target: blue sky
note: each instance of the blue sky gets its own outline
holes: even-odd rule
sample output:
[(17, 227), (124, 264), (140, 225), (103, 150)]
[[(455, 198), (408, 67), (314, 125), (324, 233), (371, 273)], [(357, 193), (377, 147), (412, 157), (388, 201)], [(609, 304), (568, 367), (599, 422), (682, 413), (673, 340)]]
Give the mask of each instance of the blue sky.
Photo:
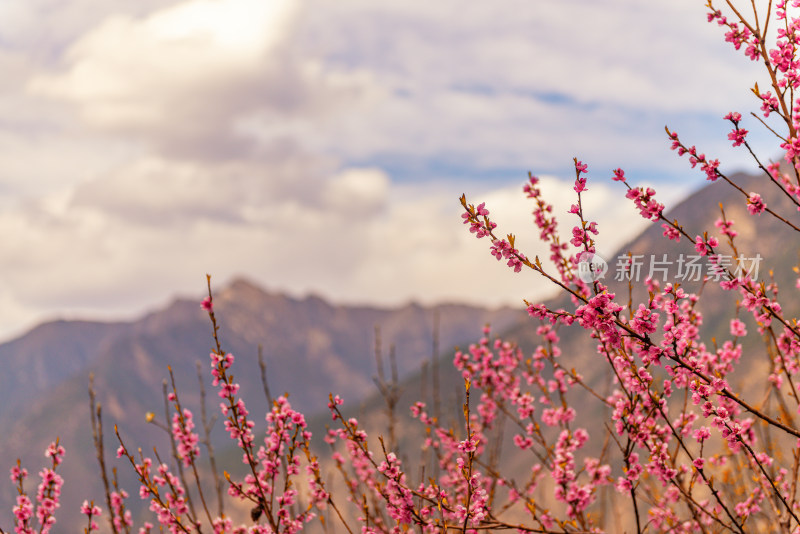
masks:
[[(55, 5), (45, 0), (0, 0), (0, 230), (4, 236), (0, 257), (0, 336), (9, 337), (40, 321), (61, 316), (106, 319), (134, 316), (180, 295), (200, 296), (207, 271), (220, 284), (242, 274), (271, 289), (298, 295), (314, 292), (340, 302), (401, 303), (410, 300), (510, 304), (547, 294), (549, 288), (532, 275), (507, 273), (460, 225), (458, 198), (464, 192), (475, 204), (484, 200), (506, 230), (518, 234), (529, 256), (539, 252), (520, 190), (528, 171), (545, 176), (545, 189), (563, 214), (571, 202), (572, 157), (590, 164), (590, 214), (601, 224), (600, 250), (610, 253), (645, 225), (610, 181), (611, 170), (621, 165), (634, 183), (654, 185), (668, 205), (703, 183), (703, 176), (669, 152), (663, 125), (676, 129), (687, 142), (722, 160), (723, 171), (753, 168), (743, 152), (730, 149), (723, 115), (734, 109), (746, 114), (756, 107), (747, 90), (758, 77), (757, 67), (722, 41), (722, 30), (706, 23), (704, 2), (685, 0), (511, 0), (496, 2), (397, 0), (73, 0)], [(766, 137), (753, 136), (765, 159), (774, 156)], [(759, 130), (752, 118), (744, 126)]]

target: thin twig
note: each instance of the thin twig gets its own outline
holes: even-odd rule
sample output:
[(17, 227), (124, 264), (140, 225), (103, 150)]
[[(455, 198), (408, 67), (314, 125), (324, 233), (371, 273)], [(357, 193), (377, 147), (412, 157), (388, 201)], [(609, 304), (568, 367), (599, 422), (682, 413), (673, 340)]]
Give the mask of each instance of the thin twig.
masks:
[(216, 414), (210, 420), (207, 418), (206, 399), (206, 395), (203, 378), (201, 362), (197, 361), (196, 364), (200, 394), (201, 419), (204, 435), (201, 442), (205, 445), (207, 450), (216, 493), (218, 501), (218, 516), (222, 517), (224, 513), (223, 486), (217, 467), (214, 451), (210, 437), (210, 433), (216, 420)]

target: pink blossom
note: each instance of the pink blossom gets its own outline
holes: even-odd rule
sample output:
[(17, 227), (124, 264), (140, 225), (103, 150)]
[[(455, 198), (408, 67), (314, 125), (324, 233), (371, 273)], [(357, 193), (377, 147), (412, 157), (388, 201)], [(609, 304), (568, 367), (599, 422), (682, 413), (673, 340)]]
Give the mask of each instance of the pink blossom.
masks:
[(764, 117), (768, 117), (772, 111), (778, 111), (778, 101), (776, 97), (772, 94), (770, 90), (766, 93), (760, 95), (762, 102), (761, 109), (764, 113)]
[(12, 467), (10, 477), (12, 481), (16, 483), (21, 482), (28, 476), (28, 470), (19, 466)]
[(679, 230), (666, 223), (662, 223), (663, 232), (663, 236), (667, 237), (668, 239), (673, 240), (677, 242), (680, 241), (681, 234)]
[(654, 197), (656, 192), (651, 187), (647, 188), (631, 188), (626, 194), (626, 198), (632, 199), (639, 210), (642, 217), (654, 221), (659, 219), (665, 206), (655, 201)]
[(741, 129), (737, 127), (728, 134), (728, 139), (732, 141), (732, 146), (736, 147), (739, 146), (745, 142), (745, 138), (749, 131), (745, 129)]
[(712, 247), (715, 247), (719, 245), (718, 240), (712, 236), (707, 238), (707, 240), (700, 236), (696, 236), (695, 243), (695, 248), (698, 253), (702, 256), (706, 256), (712, 251)]
[(719, 165), (719, 160), (714, 159), (712, 160), (703, 161), (701, 166), (701, 170), (706, 173), (707, 180), (711, 181), (715, 181), (718, 177), (718, 173), (717, 169)]
[(751, 192), (751, 193), (747, 200), (747, 208), (749, 213), (754, 215), (756, 214), (760, 214), (765, 211), (766, 207), (765, 203), (759, 194)]
[(732, 320), (731, 319), (730, 327), (731, 335), (738, 337), (743, 337), (747, 335), (747, 331), (744, 323), (737, 318)]

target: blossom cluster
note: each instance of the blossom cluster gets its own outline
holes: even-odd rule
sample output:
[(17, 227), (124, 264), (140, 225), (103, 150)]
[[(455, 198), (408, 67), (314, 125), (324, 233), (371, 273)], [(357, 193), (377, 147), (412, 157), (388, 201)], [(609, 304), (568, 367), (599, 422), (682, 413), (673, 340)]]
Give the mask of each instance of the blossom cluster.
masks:
[[(62, 477), (56, 472), (57, 467), (61, 464), (65, 453), (64, 447), (59, 445), (58, 440), (49, 445), (44, 455), (51, 460), (51, 467), (45, 467), (38, 474), (41, 480), (37, 488), (35, 505), (24, 488), (24, 482), (28, 475), (28, 471), (21, 464), (20, 460), (17, 460), (17, 465), (11, 468), (10, 478), (16, 485), (18, 495), (16, 499), (16, 504), (12, 509), (15, 519), (15, 532), (19, 534), (48, 533), (56, 522), (55, 512), (60, 506), (61, 491), (64, 481)], [(39, 526), (35, 529), (34, 515)]]

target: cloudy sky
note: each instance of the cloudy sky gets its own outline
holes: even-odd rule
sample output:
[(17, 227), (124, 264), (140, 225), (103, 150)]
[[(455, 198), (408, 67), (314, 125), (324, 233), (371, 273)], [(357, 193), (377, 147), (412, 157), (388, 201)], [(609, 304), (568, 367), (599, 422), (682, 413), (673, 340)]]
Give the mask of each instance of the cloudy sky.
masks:
[(510, 274), (460, 224), (458, 197), (464, 192), (472, 202), (486, 201), (504, 231), (515, 231), (529, 256), (538, 251), (526, 201), (519, 192), (529, 170), (546, 178), (544, 189), (563, 213), (571, 201), (572, 157), (584, 160), (590, 167), (589, 215), (600, 222), (600, 250), (609, 253), (644, 226), (609, 176), (620, 165), (635, 183), (654, 185), (668, 205), (702, 184), (702, 177), (669, 152), (663, 128), (666, 123), (730, 170), (750, 167), (744, 155), (728, 147), (723, 115), (732, 109), (748, 112), (755, 107), (746, 90), (757, 77), (755, 66), (722, 41), (722, 30), (705, 22), (703, 2), (695, 0), (508, 0), (497, 1), (357, 0), (0, 0), (0, 338), (7, 338), (40, 321), (58, 317), (129, 318), (179, 295), (201, 296), (206, 272), (220, 285), (241, 274), (269, 288), (301, 295), (313, 292), (340, 302), (396, 303), (445, 299), (497, 305), (545, 294), (548, 289), (533, 274)]

